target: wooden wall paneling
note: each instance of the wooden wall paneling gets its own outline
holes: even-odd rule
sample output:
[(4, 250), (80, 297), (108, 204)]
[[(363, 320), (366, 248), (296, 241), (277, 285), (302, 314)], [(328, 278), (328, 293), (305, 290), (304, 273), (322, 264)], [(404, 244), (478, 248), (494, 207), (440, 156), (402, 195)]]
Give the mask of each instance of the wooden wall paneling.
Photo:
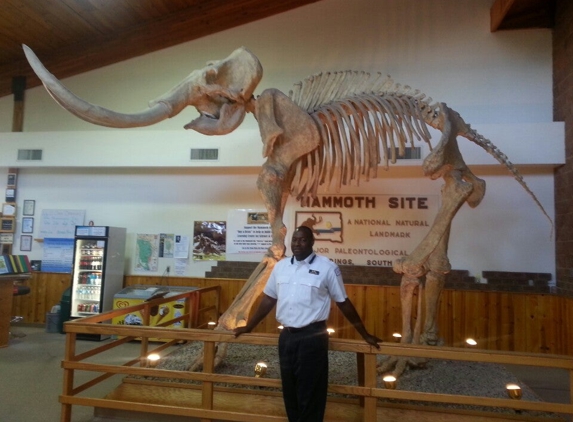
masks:
[(390, 328), (388, 325), (388, 317), (387, 288), (375, 288), (375, 286), (368, 286), (367, 300), (366, 305), (366, 310), (364, 317), (366, 325), (370, 332), (382, 339), (384, 341), (392, 341), (392, 333)]
[(474, 338), (478, 343), (478, 347), (484, 347), (487, 343), (489, 334), (487, 324), (487, 316), (486, 312), (488, 307), (488, 296), (482, 292), (474, 291), (467, 291), (466, 298), (466, 302), (469, 309), (469, 315), (474, 315), (474, 318), (466, 318), (466, 325), (467, 329), (466, 334), (466, 338)]
[(537, 310), (537, 295), (532, 296), (528, 296), (524, 297), (523, 307), (524, 329), (521, 334), (524, 338), (527, 348), (533, 350), (539, 350), (540, 346), (539, 329), (540, 331), (540, 320), (535, 317)]
[(451, 328), (451, 343), (448, 345), (452, 346), (461, 345), (463, 342), (463, 321), (463, 314), (461, 311), (463, 308), (463, 296), (460, 291), (452, 291), (451, 294), (452, 312), (451, 319), (448, 323), (450, 324)]
[(528, 320), (526, 331), (525, 331), (527, 339), (527, 347), (531, 350), (540, 353), (544, 353), (543, 348), (546, 348), (546, 339), (544, 339), (545, 323), (544, 306), (544, 300), (542, 295), (527, 295), (525, 306), (525, 316)]
[(573, 344), (572, 337), (571, 333), (573, 333), (573, 298), (563, 298), (560, 302), (560, 314), (561, 320), (556, 319), (555, 323), (559, 325), (560, 329), (560, 336), (559, 340), (561, 341), (560, 348), (563, 354), (573, 355)]
[(387, 314), (388, 326), (391, 330), (390, 336), (394, 333), (394, 331), (401, 334), (402, 330), (401, 306), (400, 303), (400, 291), (399, 287), (385, 287), (386, 291), (387, 305)]
[(436, 318), (437, 323), (438, 327), (438, 337), (446, 344), (449, 333), (448, 327), (450, 326), (449, 322), (445, 326), (447, 319), (448, 313), (451, 309), (451, 305), (449, 301), (449, 291), (445, 290), (442, 293), (441, 298), (440, 305), (438, 306)]
[(48, 310), (48, 306), (46, 300), (46, 295), (48, 290), (47, 286), (51, 278), (49, 279), (42, 279), (38, 280), (36, 296), (34, 297), (33, 308), (33, 316), (34, 320), (41, 320), (41, 315), (46, 313), (44, 311)]
[(571, 332), (566, 331), (566, 327), (564, 323), (564, 319), (566, 314), (566, 307), (568, 300), (564, 298), (556, 297), (549, 295), (545, 295), (550, 301), (549, 307), (547, 310), (547, 318), (546, 323), (550, 325), (551, 329), (546, 331), (547, 337), (547, 345), (549, 348), (548, 353), (568, 354), (569, 352), (563, 339), (569, 337)]
[(518, 350), (527, 350), (527, 336), (526, 332), (527, 328), (526, 323), (529, 322), (526, 316), (526, 307), (525, 298), (521, 295), (513, 294), (511, 298), (513, 306), (514, 316), (514, 329), (513, 333), (514, 343), (514, 347)]
[(499, 348), (501, 327), (500, 326), (500, 310), (499, 295), (489, 292), (485, 292), (483, 294), (486, 298), (484, 309), (484, 313), (482, 317), (482, 322), (485, 326), (487, 331), (487, 337), (484, 341), (485, 348), (489, 350), (495, 350), (498, 346)]
[(562, 303), (562, 322), (560, 325), (565, 335), (562, 335), (561, 338), (565, 344), (563, 345), (564, 354), (573, 355), (573, 341), (571, 333), (573, 333), (573, 298), (563, 298)]
[[(352, 289), (346, 289), (348, 297), (353, 304), (356, 309), (358, 313), (361, 317), (365, 324), (367, 323), (364, 318), (365, 312), (365, 290), (366, 286), (362, 285), (352, 285)], [(344, 316), (340, 312), (339, 325), (337, 329), (337, 338), (351, 339), (355, 338), (354, 333), (355, 329), (347, 322)], [(335, 303), (331, 304), (336, 307)]]
[(438, 308), (438, 313), (437, 318), (439, 331), (438, 335), (443, 341), (445, 346), (452, 346), (454, 337), (453, 328), (454, 308), (453, 297), (454, 291), (448, 290), (444, 290), (442, 293), (440, 306)]
[(563, 349), (562, 344), (559, 340), (563, 335), (568, 335), (562, 331), (563, 327), (561, 318), (562, 310), (559, 302), (566, 302), (555, 296), (549, 295), (540, 295), (538, 301), (539, 305), (538, 312), (543, 321), (540, 329), (540, 338), (541, 342), (540, 347), (540, 353), (564, 354), (565, 350)]
[(497, 344), (503, 349), (500, 350), (513, 350), (513, 330), (514, 326), (513, 321), (513, 310), (511, 300), (511, 294), (504, 292), (498, 292), (499, 302), (499, 331)]
[[(479, 347), (491, 350), (560, 354), (569, 355), (573, 353), (573, 299), (560, 296), (513, 292), (444, 290), (438, 312), (439, 337), (444, 340), (444, 346), (463, 346), (466, 336), (474, 336), (480, 343)], [(396, 286), (346, 285), (347, 292), (369, 330), (386, 341), (393, 341), (392, 333), (401, 331), (400, 287)], [(32, 290), (28, 295), (13, 297), (13, 315), (23, 315), (26, 323), (45, 324), (47, 314), (53, 305), (58, 304), (64, 291), (70, 284), (70, 274), (34, 272), (27, 282)], [(162, 285), (204, 287), (220, 285), (222, 289), (221, 302), (221, 313), (227, 309), (244, 285), (245, 280), (137, 276), (125, 276), (124, 285)], [(360, 339), (354, 328), (350, 326), (334, 303), (328, 325), (336, 329), (335, 337)], [(273, 311), (254, 331), (277, 333), (277, 323)]]

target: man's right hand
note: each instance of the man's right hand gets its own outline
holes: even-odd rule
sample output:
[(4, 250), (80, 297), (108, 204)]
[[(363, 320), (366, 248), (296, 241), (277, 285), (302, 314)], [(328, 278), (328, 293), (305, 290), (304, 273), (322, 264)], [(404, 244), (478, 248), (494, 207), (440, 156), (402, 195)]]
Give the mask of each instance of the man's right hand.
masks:
[(251, 328), (250, 330), (247, 326), (240, 326), (242, 327), (237, 327), (233, 330), (235, 338), (241, 335), (242, 334), (251, 332)]

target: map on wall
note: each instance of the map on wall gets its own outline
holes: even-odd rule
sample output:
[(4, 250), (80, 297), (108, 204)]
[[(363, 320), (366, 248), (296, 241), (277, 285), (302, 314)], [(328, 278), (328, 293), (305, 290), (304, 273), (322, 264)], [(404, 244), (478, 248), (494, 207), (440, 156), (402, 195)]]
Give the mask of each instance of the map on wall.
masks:
[(159, 235), (155, 234), (136, 234), (135, 257), (135, 271), (153, 272), (157, 272), (158, 268), (159, 248)]

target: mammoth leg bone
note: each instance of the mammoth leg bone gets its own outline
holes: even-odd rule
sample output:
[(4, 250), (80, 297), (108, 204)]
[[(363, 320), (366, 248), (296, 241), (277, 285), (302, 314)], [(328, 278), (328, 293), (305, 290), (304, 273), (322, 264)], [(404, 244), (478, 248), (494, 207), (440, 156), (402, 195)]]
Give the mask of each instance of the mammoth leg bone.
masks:
[(437, 248), (430, 256), (428, 260), (429, 271), (426, 275), (425, 292), (425, 317), (423, 334), (420, 339), (420, 344), (437, 345), (439, 340), (438, 338), (437, 315), (441, 295), (445, 282), (445, 277), (450, 272), (451, 266), (447, 254), (448, 240), (449, 242), (450, 227), (448, 227)]
[[(463, 181), (460, 172), (454, 171), (444, 177), (446, 183), (442, 190), (442, 206), (429, 233), (411, 255), (397, 260), (394, 264), (394, 271), (398, 272), (403, 274), (401, 284), (402, 330), (402, 337), (401, 342), (407, 344), (420, 344), (437, 335), (436, 314), (445, 276), (450, 268), (447, 258), (447, 247), (451, 222), (457, 211), (471, 193), (472, 185)], [(411, 323), (414, 291), (420, 284), (420, 278), (426, 275), (426, 313), (427, 317), (424, 328), (424, 334), (420, 336), (422, 289), (418, 290), (418, 313), (414, 332), (412, 332)], [(378, 373), (384, 373), (394, 367), (393, 375), (398, 376), (405, 370), (406, 366), (422, 366), (426, 360), (404, 359), (392, 356), (378, 368)]]
[[(430, 291), (434, 294), (433, 284), (440, 272), (445, 274), (449, 269), (446, 252), (451, 222), (459, 208), (471, 193), (472, 185), (463, 181), (459, 172), (455, 171), (444, 177), (446, 182), (442, 190), (442, 205), (428, 234), (418, 246), (411, 255), (396, 260), (394, 264), (394, 271), (403, 274), (403, 281), (411, 277), (417, 278), (427, 273), (427, 269), (432, 269), (429, 279), (432, 285)], [(411, 336), (408, 336), (409, 328), (406, 333), (402, 333), (402, 342), (411, 341)], [(405, 301), (402, 305), (411, 306), (411, 302)], [(409, 320), (402, 322), (405, 328)], [(406, 315), (407, 310), (403, 310), (403, 315)], [(408, 294), (408, 291), (400, 294)]]
[[(431, 178), (443, 177), (445, 183), (442, 189), (442, 204), (431, 228), (427, 235), (411, 254), (395, 261), (393, 267), (395, 272), (403, 274), (401, 286), (402, 318), (402, 343), (413, 343), (418, 344), (422, 341), (432, 343), (437, 342), (436, 312), (445, 276), (450, 269), (447, 252), (451, 222), (462, 204), (470, 198), (475, 205), (484, 193), (484, 184), (470, 173), (459, 151), (456, 139), (457, 131), (455, 126), (456, 120), (449, 109), (444, 104), (442, 108), (443, 134), (439, 145), (426, 160), (424, 169)], [(425, 323), (423, 336), (418, 335), (422, 316), (418, 314), (414, 336), (411, 329), (412, 301), (414, 289), (420, 284), (419, 279), (426, 274), (426, 304), (427, 319)], [(395, 366), (394, 375), (400, 375), (408, 363), (420, 365), (420, 363), (394, 357), (385, 362), (377, 371), (384, 372)], [(420, 288), (418, 298), (420, 302), (422, 293)], [(474, 188), (479, 191), (472, 196)]]

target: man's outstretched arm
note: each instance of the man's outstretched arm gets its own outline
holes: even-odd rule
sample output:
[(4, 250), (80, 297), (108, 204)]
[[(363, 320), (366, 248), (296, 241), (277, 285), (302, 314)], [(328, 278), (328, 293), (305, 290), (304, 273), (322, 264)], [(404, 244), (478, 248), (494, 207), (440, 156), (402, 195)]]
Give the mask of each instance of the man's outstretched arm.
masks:
[(368, 333), (363, 323), (354, 306), (350, 300), (347, 297), (344, 302), (336, 302), (338, 307), (346, 318), (355, 328), (368, 344), (379, 348), (378, 342), (382, 342), (382, 340), (375, 336)]
[(252, 331), (267, 315), (274, 307), (276, 304), (277, 300), (263, 293), (261, 293), (262, 299), (259, 306), (252, 317), (250, 317), (248, 321), (246, 326), (238, 327), (233, 330), (236, 337), (244, 333), (248, 333)]

